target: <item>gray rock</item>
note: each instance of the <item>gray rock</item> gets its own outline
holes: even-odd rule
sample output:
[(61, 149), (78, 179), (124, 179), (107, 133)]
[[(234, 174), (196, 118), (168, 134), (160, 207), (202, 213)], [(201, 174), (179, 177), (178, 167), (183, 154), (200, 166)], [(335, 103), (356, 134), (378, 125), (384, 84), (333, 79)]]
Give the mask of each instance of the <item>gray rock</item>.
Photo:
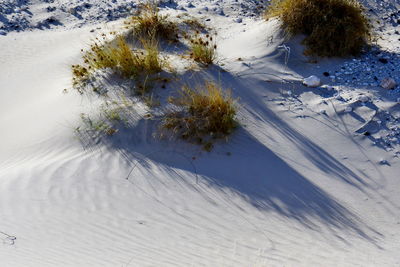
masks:
[(236, 18), (238, 19), (233, 20), (238, 23), (242, 23), (243, 21), (243, 19), (241, 18)]
[(397, 85), (396, 81), (392, 78), (388, 78), (390, 77), (383, 79), (381, 83), (381, 87), (385, 89), (390, 90), (394, 89)]

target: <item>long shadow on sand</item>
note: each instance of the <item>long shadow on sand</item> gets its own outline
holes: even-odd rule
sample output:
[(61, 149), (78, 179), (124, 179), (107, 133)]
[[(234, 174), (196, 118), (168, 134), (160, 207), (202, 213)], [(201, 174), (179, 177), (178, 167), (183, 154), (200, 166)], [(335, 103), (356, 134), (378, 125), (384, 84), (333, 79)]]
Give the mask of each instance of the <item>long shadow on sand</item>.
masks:
[[(195, 174), (200, 182), (204, 182), (218, 189), (228, 189), (239, 195), (259, 210), (266, 212), (274, 212), (290, 220), (294, 220), (312, 229), (318, 229), (320, 225), (326, 226), (333, 231), (338, 230), (352, 233), (375, 244), (375, 238), (380, 238), (380, 234), (362, 222), (359, 217), (341, 204), (330, 195), (295, 170), (257, 139), (254, 135), (242, 128), (238, 129), (228, 144), (218, 144), (216, 149), (212, 153), (192, 159), (192, 155), (198, 155), (199, 149), (194, 146), (175, 141), (173, 142), (156, 140), (149, 134), (157, 128), (157, 120), (141, 119), (135, 124), (124, 130), (117, 136), (107, 139), (107, 144), (110, 149), (117, 150), (132, 164), (132, 168), (146, 168), (152, 180), (149, 162), (154, 162), (165, 167), (170, 172), (169, 176), (174, 177), (177, 169), (186, 171)], [(367, 185), (362, 178), (337, 160), (321, 147), (283, 121), (260, 100), (249, 91), (250, 81), (246, 80), (246, 86), (230, 74), (220, 70), (214, 69), (201, 74), (205, 80), (219, 80), (233, 89), (235, 96), (239, 96), (242, 102), (248, 103), (252, 109), (250, 113), (261, 123), (267, 123), (279, 131), (288, 141), (293, 143), (315, 166), (332, 177), (336, 178), (361, 190)], [(128, 179), (134, 179), (134, 170)], [(197, 185), (188, 183), (198, 191)], [(187, 74), (189, 82), (193, 74)], [(231, 156), (225, 153), (232, 151)], [(196, 78), (191, 79), (197, 82)]]

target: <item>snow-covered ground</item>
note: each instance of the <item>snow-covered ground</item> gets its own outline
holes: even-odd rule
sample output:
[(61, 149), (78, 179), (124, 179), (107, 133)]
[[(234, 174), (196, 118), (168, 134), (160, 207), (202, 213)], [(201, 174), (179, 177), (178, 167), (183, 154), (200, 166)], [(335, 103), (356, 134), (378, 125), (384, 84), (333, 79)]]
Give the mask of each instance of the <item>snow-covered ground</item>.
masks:
[[(0, 266), (312, 266), (400, 266), (400, 119), (399, 88), (387, 91), (379, 87), (379, 81), (389, 75), (399, 82), (399, 6), (396, 2), (364, 0), (372, 17), (382, 19), (376, 48), (359, 59), (325, 59), (312, 64), (303, 56), (299, 38), (285, 40), (276, 20), (264, 21), (259, 17), (258, 0), (164, 1), (162, 10), (171, 14), (188, 13), (198, 17), (218, 31), (218, 64), (192, 78), (216, 80), (238, 97), (240, 126), (227, 143), (220, 142), (209, 154), (198, 147), (171, 140), (155, 140), (150, 134), (152, 123), (139, 118), (130, 133), (114, 136), (110, 142), (85, 151), (74, 133), (81, 112), (87, 108), (87, 100), (73, 92), (64, 95), (63, 89), (71, 87), (70, 65), (80, 61), (80, 51), (99, 33), (122, 25), (122, 19), (135, 10), (138, 2), (128, 1), (7, 0), (0, 3), (0, 237)], [(302, 79), (311, 75), (322, 77), (325, 87), (308, 88), (301, 85)]]

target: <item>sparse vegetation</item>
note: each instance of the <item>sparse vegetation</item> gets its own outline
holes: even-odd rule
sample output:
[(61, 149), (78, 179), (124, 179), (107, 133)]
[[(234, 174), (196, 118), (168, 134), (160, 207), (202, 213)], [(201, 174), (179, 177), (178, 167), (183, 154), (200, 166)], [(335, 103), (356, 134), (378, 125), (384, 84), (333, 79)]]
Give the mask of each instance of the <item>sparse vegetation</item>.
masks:
[(133, 28), (135, 36), (141, 39), (150, 39), (154, 37), (161, 38), (171, 41), (177, 41), (177, 36), (179, 31), (177, 23), (170, 20), (167, 15), (162, 15), (159, 13), (158, 2), (153, 0), (145, 3), (142, 3), (137, 13), (126, 21), (127, 28)]
[(129, 125), (132, 121), (132, 115), (136, 113), (133, 107), (135, 103), (123, 96), (118, 100), (106, 101), (101, 105), (99, 107), (99, 112), (95, 114), (91, 115), (85, 113), (81, 113), (81, 118), (82, 124), (74, 130), (78, 137), (82, 140), (86, 140), (87, 143), (97, 142), (97, 139), (107, 136), (109, 137), (115, 135), (120, 129), (124, 128)]
[(217, 46), (212, 36), (208, 34), (203, 38), (200, 35), (198, 31), (194, 37), (190, 39), (190, 57), (195, 61), (206, 66), (210, 65), (211, 64), (215, 61), (216, 57), (216, 50)]
[(367, 18), (364, 13), (364, 9), (358, 1), (354, 0), (273, 0), (269, 8), (266, 12), (266, 18), (279, 17), (282, 21), (284, 29), (290, 34), (305, 34), (304, 43), (306, 47), (305, 54), (330, 57), (335, 56), (345, 56), (358, 54), (369, 39), (371, 34), (371, 27)]
[(153, 108), (158, 107), (162, 104), (160, 104), (160, 100), (155, 98), (153, 94), (152, 94), (145, 96), (144, 99), (145, 104), (150, 108)]
[[(131, 116), (135, 111), (132, 104), (132, 99), (146, 104), (149, 110), (163, 105), (165, 101), (151, 91), (156, 83), (160, 83), (162, 88), (166, 89), (166, 83), (170, 80), (162, 76), (156, 74), (169, 67), (168, 63), (160, 57), (160, 39), (183, 38), (190, 49), (190, 58), (200, 64), (206, 66), (212, 64), (216, 58), (216, 51), (215, 36), (208, 33), (204, 25), (197, 20), (187, 17), (179, 23), (173, 23), (169, 21), (167, 16), (160, 15), (156, 2), (152, 1), (142, 5), (138, 14), (130, 19), (127, 24), (133, 27), (134, 38), (112, 32), (112, 37), (104, 34), (95, 40), (88, 51), (82, 51), (84, 64), (72, 66), (74, 81), (73, 85), (82, 94), (92, 90), (102, 97), (103, 102), (97, 114), (91, 117), (85, 114), (81, 116), (83, 125), (76, 129), (78, 136), (95, 141), (105, 136), (111, 136), (118, 132), (127, 122), (136, 116)], [(212, 150), (214, 141), (219, 138), (227, 137), (237, 125), (235, 118), (236, 112), (234, 101), (229, 91), (225, 91), (219, 86), (211, 82), (207, 82), (198, 88), (183, 87), (178, 97), (169, 99), (174, 109), (156, 115), (161, 119), (164, 132), (172, 132), (182, 138), (202, 145), (206, 151)], [(120, 74), (127, 82), (118, 95), (118, 88), (111, 95), (108, 85), (109, 72), (96, 72), (102, 69), (110, 69), (114, 72)], [(161, 112), (165, 110), (165, 106), (157, 110)], [(183, 51), (182, 57), (187, 58), (187, 54)], [(87, 82), (83, 87), (78, 84)], [(154, 115), (150, 111), (149, 118)], [(180, 48), (185, 49), (185, 45)]]
[(197, 31), (201, 31), (202, 32), (206, 31), (206, 26), (197, 19), (193, 17), (187, 17), (187, 18), (183, 20), (183, 23), (190, 27), (190, 29)]
[(178, 136), (186, 140), (203, 145), (205, 150), (211, 150), (214, 139), (227, 137), (236, 128), (237, 124), (235, 117), (236, 114), (235, 101), (232, 97), (230, 91), (224, 92), (222, 88), (214, 83), (210, 82), (206, 82), (202, 87), (193, 89), (187, 86), (183, 86), (179, 97), (171, 98), (170, 102), (180, 109), (174, 110), (167, 114), (163, 124), (163, 128), (170, 130)]
[(148, 75), (158, 73), (162, 71), (163, 63), (160, 57), (160, 53), (158, 43), (155, 38), (151, 38), (153, 39), (142, 39), (141, 41), (144, 48), (145, 52), (143, 59), (143, 70), (144, 68), (146, 74)]
[(120, 71), (123, 76), (128, 78), (137, 76), (141, 72), (146, 70), (145, 58), (148, 57), (143, 52), (133, 51), (126, 41), (123, 36), (118, 36), (116, 40), (117, 44), (116, 48), (110, 48), (110, 53), (109, 57), (113, 60), (116, 65), (114, 66)]
[[(83, 55), (84, 65), (72, 65), (73, 77), (73, 86), (80, 90), (80, 83), (85, 82), (93, 71), (100, 69), (111, 68), (122, 74), (124, 78), (146, 79), (151, 75), (162, 71), (163, 64), (158, 47), (158, 43), (154, 39), (142, 39), (142, 43), (143, 49), (133, 49), (127, 42), (125, 37), (121, 35), (117, 35), (114, 41), (105, 41), (103, 45), (98, 38), (90, 47), (89, 51), (83, 51)], [(105, 35), (102, 36), (105, 40)]]
[[(72, 65), (73, 82), (73, 86), (77, 88), (79, 88), (79, 85), (87, 81), (89, 78), (90, 73), (88, 68), (78, 64), (79, 65)], [(82, 93), (81, 91), (80, 93)]]
[(81, 119), (83, 123), (83, 126), (81, 126), (75, 129), (77, 134), (82, 135), (84, 133), (94, 139), (103, 136), (103, 135), (110, 136), (114, 135), (118, 130), (111, 125), (108, 121), (100, 119), (96, 120), (92, 119), (89, 115), (82, 113), (81, 115)]

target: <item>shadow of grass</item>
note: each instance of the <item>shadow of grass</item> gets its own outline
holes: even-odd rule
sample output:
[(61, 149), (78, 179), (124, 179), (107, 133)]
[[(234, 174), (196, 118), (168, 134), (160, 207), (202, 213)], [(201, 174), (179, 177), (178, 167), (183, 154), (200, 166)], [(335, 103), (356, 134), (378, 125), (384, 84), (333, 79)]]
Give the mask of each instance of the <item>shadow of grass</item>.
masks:
[[(376, 238), (382, 235), (367, 225), (354, 213), (341, 204), (333, 197), (294, 169), (272, 151), (255, 136), (244, 128), (239, 128), (233, 135), (229, 143), (218, 143), (217, 148), (206, 156), (196, 156), (203, 153), (198, 147), (178, 140), (171, 141), (154, 138), (153, 133), (158, 131), (160, 118), (136, 118), (136, 122), (120, 130), (118, 135), (103, 140), (109, 149), (119, 151), (132, 165), (132, 170), (127, 179), (134, 179), (136, 170), (140, 168), (145, 170), (149, 179), (157, 179), (150, 166), (149, 161), (163, 166), (170, 176), (184, 181), (185, 177), (176, 176), (176, 170), (183, 170), (196, 176), (198, 183), (205, 183), (223, 193), (226, 189), (238, 195), (253, 206), (263, 212), (274, 212), (288, 219), (293, 220), (311, 229), (318, 230), (322, 225), (333, 231), (338, 230), (354, 234), (378, 246)], [(181, 79), (187, 83), (197, 84), (199, 80), (214, 80), (233, 89), (234, 95), (240, 97), (241, 102), (252, 108), (247, 112), (261, 123), (266, 123), (282, 134), (287, 141), (295, 145), (314, 166), (329, 176), (340, 180), (362, 191), (368, 186), (364, 179), (355, 173), (303, 134), (296, 130), (266, 107), (263, 102), (249, 91), (252, 83), (247, 80), (239, 80), (218, 67), (214, 66), (203, 72), (193, 73), (186, 72)], [(188, 184), (201, 194), (205, 193), (197, 188), (198, 184)], [(226, 151), (232, 151), (232, 154), (227, 155)], [(176, 82), (175, 86), (180, 86), (180, 82)]]

